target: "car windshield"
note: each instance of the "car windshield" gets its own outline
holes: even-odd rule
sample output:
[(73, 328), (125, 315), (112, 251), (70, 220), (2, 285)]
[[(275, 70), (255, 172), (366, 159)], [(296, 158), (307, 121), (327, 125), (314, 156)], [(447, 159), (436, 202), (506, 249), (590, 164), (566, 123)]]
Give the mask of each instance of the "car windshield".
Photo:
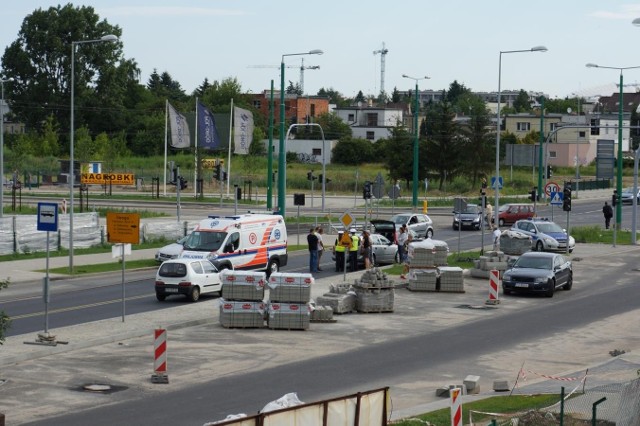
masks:
[(161, 265), (159, 272), (159, 275), (163, 277), (182, 277), (186, 276), (187, 272), (187, 268), (185, 264), (181, 263), (173, 262), (166, 262)]
[(188, 237), (184, 244), (184, 248), (187, 250), (202, 251), (217, 251), (221, 246), (225, 239), (227, 234), (226, 232), (204, 231), (193, 231)]
[(548, 222), (550, 223), (539, 223), (537, 226), (539, 231), (543, 233), (560, 233), (564, 232), (562, 228), (558, 225), (552, 222)]
[(521, 268), (544, 269), (548, 270), (552, 269), (553, 260), (552, 258), (531, 256), (522, 256), (514, 263), (514, 268)]
[(408, 220), (409, 216), (405, 215), (396, 215), (392, 217), (391, 218), (390, 220), (396, 224), (402, 225), (400, 224), (406, 224)]
[(465, 209), (460, 213), (465, 214), (478, 214), (480, 211), (478, 206), (474, 205), (467, 205)]
[(498, 211), (500, 212), (504, 212), (508, 210), (511, 206), (508, 204), (500, 206)]

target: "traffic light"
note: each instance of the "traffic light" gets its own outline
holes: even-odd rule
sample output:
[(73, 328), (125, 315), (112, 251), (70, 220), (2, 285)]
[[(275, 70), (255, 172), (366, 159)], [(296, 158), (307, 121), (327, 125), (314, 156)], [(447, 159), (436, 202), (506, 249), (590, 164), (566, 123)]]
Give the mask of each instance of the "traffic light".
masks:
[(324, 178), (324, 183), (327, 184), (332, 180), (328, 178), (322, 174), (320, 174), (318, 178), (319, 182), (322, 183)]
[(169, 183), (172, 185), (176, 185), (178, 176), (177, 175), (177, 168), (172, 168), (170, 172), (170, 179)]
[(222, 174), (221, 165), (222, 164), (218, 163), (214, 166), (214, 178), (219, 181), (222, 179)]
[(372, 198), (372, 193), (371, 182), (369, 181), (365, 181), (363, 185), (363, 197), (364, 199), (368, 199)]
[(529, 193), (529, 200), (533, 202), (537, 201), (536, 200), (536, 188), (534, 187)]
[(563, 211), (570, 212), (571, 210), (571, 191), (572, 193), (571, 183), (569, 182), (570, 183), (565, 183), (563, 191)]
[(313, 171), (309, 171), (307, 174), (307, 179), (310, 181), (314, 180)]
[(181, 176), (179, 176), (180, 188), (182, 190), (187, 188), (187, 183), (185, 179)]
[(617, 194), (617, 190), (615, 190), (613, 191), (612, 200), (612, 206), (615, 208), (617, 206), (618, 198)]
[(546, 178), (551, 178), (553, 175), (552, 167), (551, 165), (547, 165)]

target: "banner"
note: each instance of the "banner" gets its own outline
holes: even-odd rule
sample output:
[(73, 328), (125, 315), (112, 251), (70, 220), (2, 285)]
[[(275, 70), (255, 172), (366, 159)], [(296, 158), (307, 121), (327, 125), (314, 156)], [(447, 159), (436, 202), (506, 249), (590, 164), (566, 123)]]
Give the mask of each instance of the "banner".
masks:
[(168, 107), (171, 137), (171, 146), (175, 148), (190, 148), (190, 131), (185, 116), (177, 112), (174, 107), (167, 103)]
[(198, 139), (197, 146), (207, 149), (217, 149), (220, 145), (220, 138), (217, 129), (215, 119), (211, 111), (204, 106), (199, 100), (197, 106), (198, 134)]
[(247, 155), (249, 152), (249, 148), (252, 142), (252, 140), (254, 125), (253, 117), (251, 112), (242, 108), (234, 107), (234, 153), (237, 154)]

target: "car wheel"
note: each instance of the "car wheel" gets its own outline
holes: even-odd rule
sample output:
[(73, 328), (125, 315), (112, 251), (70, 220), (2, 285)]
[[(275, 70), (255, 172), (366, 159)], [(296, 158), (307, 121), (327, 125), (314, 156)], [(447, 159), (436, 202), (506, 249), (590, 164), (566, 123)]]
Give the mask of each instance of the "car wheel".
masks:
[(189, 298), (191, 302), (196, 302), (199, 300), (200, 296), (200, 291), (199, 287), (195, 286), (191, 291), (189, 295)]
[(571, 272), (568, 277), (567, 283), (563, 286), (563, 289), (567, 291), (571, 290), (573, 281), (572, 274), (572, 272)]
[(279, 264), (277, 260), (270, 260), (268, 264), (266, 274), (268, 279), (272, 273), (276, 273), (279, 272)]
[(547, 289), (545, 295), (545, 296), (550, 298), (554, 296), (555, 288), (555, 281), (553, 280), (549, 280), (548, 283)]
[(502, 218), (500, 218), (498, 222), (500, 227), (506, 226), (505, 225), (505, 220)]
[(452, 225), (452, 229), (454, 230), (458, 230), (458, 226), (457, 228), (456, 225)]
[(538, 241), (535, 247), (536, 251), (542, 252), (544, 249), (544, 247), (542, 241)]
[(511, 290), (509, 289), (507, 289), (503, 287), (503, 294), (505, 295), (509, 295), (511, 294)]
[(428, 239), (433, 237), (434, 233), (432, 229), (428, 229), (426, 233), (426, 238)]
[(375, 252), (372, 256), (373, 263), (372, 263), (371, 267), (378, 266), (377, 259), (375, 254)]
[(165, 301), (166, 297), (166, 295), (162, 294), (156, 293), (156, 297), (158, 301), (163, 302), (161, 301)]

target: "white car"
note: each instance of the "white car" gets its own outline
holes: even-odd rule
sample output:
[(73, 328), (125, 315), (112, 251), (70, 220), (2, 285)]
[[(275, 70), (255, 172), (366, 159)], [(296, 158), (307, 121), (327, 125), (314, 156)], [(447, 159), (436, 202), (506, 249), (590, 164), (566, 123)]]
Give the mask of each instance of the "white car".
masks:
[(178, 257), (181, 253), (184, 247), (184, 243), (188, 236), (185, 236), (175, 242), (162, 247), (156, 252), (155, 259), (159, 262), (163, 262), (170, 259), (174, 259)]
[(159, 268), (156, 275), (155, 286), (156, 297), (158, 301), (164, 301), (168, 295), (183, 295), (193, 302), (198, 301), (201, 294), (210, 293), (218, 293), (220, 296), (222, 289), (222, 283), (217, 269), (209, 260), (203, 259), (188, 259), (181, 258), (164, 261)]

